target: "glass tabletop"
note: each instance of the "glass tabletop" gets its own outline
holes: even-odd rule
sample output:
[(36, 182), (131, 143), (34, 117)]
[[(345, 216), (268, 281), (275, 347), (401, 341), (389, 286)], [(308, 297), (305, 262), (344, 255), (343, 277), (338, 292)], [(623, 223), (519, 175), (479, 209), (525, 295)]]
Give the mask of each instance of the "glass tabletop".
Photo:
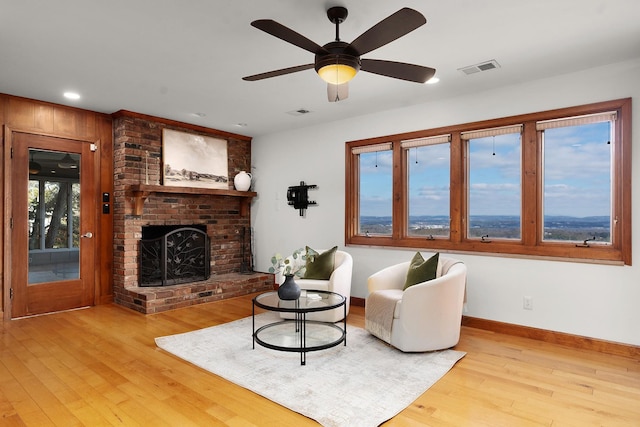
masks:
[(256, 306), (272, 311), (305, 313), (309, 312), (326, 311), (344, 305), (346, 300), (344, 296), (334, 292), (314, 290), (303, 290), (298, 300), (281, 300), (278, 296), (277, 292), (266, 292), (255, 297), (253, 301)]

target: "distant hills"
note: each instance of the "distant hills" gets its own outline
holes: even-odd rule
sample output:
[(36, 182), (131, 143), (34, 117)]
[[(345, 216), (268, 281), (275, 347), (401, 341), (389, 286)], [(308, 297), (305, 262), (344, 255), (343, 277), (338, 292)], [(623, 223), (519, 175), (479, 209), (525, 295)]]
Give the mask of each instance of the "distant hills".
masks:
[[(587, 228), (598, 227), (609, 228), (610, 224), (610, 216), (604, 216), (574, 217), (570, 216), (547, 215), (544, 222), (549, 225), (555, 225), (559, 227), (569, 227), (574, 228), (589, 227)], [(473, 215), (469, 218), (472, 223), (483, 224), (503, 224), (520, 225), (520, 216), (496, 215)], [(448, 225), (449, 221), (449, 216), (441, 215), (430, 216), (423, 215), (419, 216), (410, 216), (409, 219), (410, 224), (421, 223)], [(360, 224), (383, 224), (390, 225), (392, 220), (392, 216), (360, 216)]]
[[(551, 240), (574, 241), (579, 241), (596, 236), (598, 241), (610, 241), (610, 216), (598, 216), (578, 217), (554, 215), (547, 215), (545, 219), (545, 239)], [(520, 238), (520, 217), (504, 215), (472, 215), (470, 219), (470, 235), (475, 238), (486, 234), (495, 238)], [(409, 216), (409, 234), (421, 235), (448, 235), (450, 217), (442, 215), (436, 216)], [(360, 216), (360, 227), (362, 232), (366, 231), (372, 234), (390, 234), (393, 219), (389, 216)]]

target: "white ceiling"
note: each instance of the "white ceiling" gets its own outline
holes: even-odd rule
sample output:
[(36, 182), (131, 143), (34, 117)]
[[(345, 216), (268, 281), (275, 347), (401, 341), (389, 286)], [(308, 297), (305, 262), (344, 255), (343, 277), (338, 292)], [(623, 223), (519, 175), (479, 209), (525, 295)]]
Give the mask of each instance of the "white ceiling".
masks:
[[(639, 57), (640, 53), (640, 0), (407, 0), (399, 3), (386, 0), (77, 0), (0, 0), (0, 92), (108, 113), (122, 109), (251, 136), (457, 96)], [(255, 82), (242, 81), (243, 76), (314, 62), (312, 54), (249, 26), (254, 19), (271, 18), (321, 45), (334, 40), (335, 29), (326, 16), (326, 8), (337, 5), (348, 7), (349, 16), (340, 28), (341, 39), (348, 42), (401, 7), (412, 7), (426, 16), (427, 24), (389, 44), (362, 57), (420, 64), (436, 68), (440, 84), (422, 85), (361, 72), (351, 82), (349, 99), (336, 103), (328, 103), (325, 83), (311, 70)], [(457, 69), (493, 59), (497, 60), (501, 68), (468, 76)], [(61, 96), (64, 91), (78, 91), (83, 98), (70, 102)], [(312, 113), (296, 117), (286, 113), (302, 108)]]

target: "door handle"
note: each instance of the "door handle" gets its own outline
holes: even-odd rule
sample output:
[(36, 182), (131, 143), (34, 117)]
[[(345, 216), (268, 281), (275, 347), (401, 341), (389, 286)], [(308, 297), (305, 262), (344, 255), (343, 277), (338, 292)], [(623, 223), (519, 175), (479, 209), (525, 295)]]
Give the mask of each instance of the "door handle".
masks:
[(83, 238), (92, 238), (93, 236), (92, 232), (88, 232), (86, 233), (81, 235), (80, 237)]

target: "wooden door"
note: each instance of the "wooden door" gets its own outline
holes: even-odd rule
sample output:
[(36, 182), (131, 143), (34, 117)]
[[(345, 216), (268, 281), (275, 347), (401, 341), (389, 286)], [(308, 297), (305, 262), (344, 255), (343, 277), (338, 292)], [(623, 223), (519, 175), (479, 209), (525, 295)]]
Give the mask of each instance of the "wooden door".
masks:
[(52, 312), (94, 305), (94, 263), (96, 246), (94, 238), (96, 195), (92, 182), (94, 174), (95, 146), (87, 142), (16, 132), (12, 133), (11, 217), (11, 272), (12, 318)]

